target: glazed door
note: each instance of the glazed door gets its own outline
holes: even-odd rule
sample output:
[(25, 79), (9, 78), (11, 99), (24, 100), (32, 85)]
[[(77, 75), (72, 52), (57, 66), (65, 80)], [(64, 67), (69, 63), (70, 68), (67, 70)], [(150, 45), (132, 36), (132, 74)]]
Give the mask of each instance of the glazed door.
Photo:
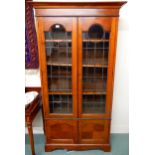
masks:
[(57, 118), (66, 118), (77, 117), (77, 53), (76, 49), (77, 43), (77, 18), (66, 18), (62, 17), (62, 18), (56, 17), (58, 18), (52, 17), (53, 18), (47, 17), (42, 18), (38, 18), (38, 24), (41, 44), (40, 48), (41, 75), (42, 79), (43, 93), (45, 112), (46, 117)]
[(110, 59), (110, 42), (112, 41), (111, 28), (112, 18), (104, 17), (85, 17), (83, 18), (79, 18), (78, 22), (78, 26), (79, 40), (78, 39), (79, 47), (78, 55), (79, 59), (78, 74), (79, 75), (78, 79), (79, 85), (78, 89), (79, 95), (78, 93), (79, 105), (79, 117), (82, 118), (108, 118), (109, 120), (110, 114), (110, 104), (108, 98), (111, 98), (110, 90), (108, 94), (108, 90), (110, 85), (110, 81), (108, 82), (111, 73), (109, 63)]

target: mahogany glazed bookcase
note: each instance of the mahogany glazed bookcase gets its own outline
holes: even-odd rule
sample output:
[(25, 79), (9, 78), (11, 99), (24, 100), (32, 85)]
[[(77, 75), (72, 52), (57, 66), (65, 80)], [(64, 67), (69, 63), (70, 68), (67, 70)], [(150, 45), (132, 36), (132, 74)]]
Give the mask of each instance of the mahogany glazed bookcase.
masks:
[(50, 151), (56, 149), (82, 150), (85, 149), (101, 149), (105, 151), (111, 151), (110, 140), (110, 134), (111, 114), (115, 64), (117, 35), (119, 12), (120, 8), (127, 2), (119, 2), (27, 2), (34, 7), (35, 11), (36, 26), (39, 52), (39, 59), (41, 79), (43, 104), (45, 135), (45, 151)]

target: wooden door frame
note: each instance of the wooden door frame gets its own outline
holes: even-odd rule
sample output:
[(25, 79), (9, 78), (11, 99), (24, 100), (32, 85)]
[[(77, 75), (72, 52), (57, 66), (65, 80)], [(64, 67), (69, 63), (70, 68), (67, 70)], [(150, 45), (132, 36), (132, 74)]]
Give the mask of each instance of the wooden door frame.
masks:
[[(46, 54), (45, 45), (45, 40), (44, 33), (43, 33), (45, 28), (44, 27), (44, 23), (46, 19), (50, 19), (57, 18), (59, 19), (64, 18), (64, 17), (37, 17), (36, 20), (36, 27), (37, 33), (39, 54), (40, 70), (41, 83), (42, 87), (43, 105), (44, 117), (47, 118), (77, 118), (78, 111), (77, 110), (77, 71), (77, 18), (75, 17), (65, 17), (65, 18), (69, 19), (68, 18), (72, 19), (72, 89), (73, 113), (71, 114), (54, 114), (50, 113), (49, 109), (48, 92), (47, 70), (46, 63), (46, 57), (45, 52)], [(46, 27), (47, 29), (47, 24)]]
[[(109, 17), (111, 20), (110, 35), (109, 48), (108, 61), (107, 75), (107, 79), (106, 98), (106, 113), (104, 114), (82, 114), (82, 97), (83, 93), (82, 86), (82, 79), (83, 75), (82, 70), (82, 56), (83, 52), (82, 43), (82, 18), (87, 18), (85, 17), (79, 17), (78, 20), (78, 104), (79, 118), (86, 118), (107, 119), (111, 119), (112, 104), (113, 90), (114, 77), (115, 63), (116, 50), (117, 40), (118, 19), (118, 17)], [(98, 19), (100, 18), (101, 20), (108, 17), (97, 17)]]

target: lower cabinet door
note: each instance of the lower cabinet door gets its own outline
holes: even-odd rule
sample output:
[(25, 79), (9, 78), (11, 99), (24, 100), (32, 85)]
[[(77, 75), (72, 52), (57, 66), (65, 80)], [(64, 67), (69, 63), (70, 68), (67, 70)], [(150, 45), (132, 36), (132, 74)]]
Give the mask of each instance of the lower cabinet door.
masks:
[(50, 119), (45, 121), (46, 127), (45, 129), (46, 133), (46, 143), (49, 144), (108, 144), (109, 142), (109, 134), (110, 124), (110, 120), (67, 120), (58, 120)]
[(54, 120), (48, 119), (50, 120), (46, 120), (46, 141), (47, 143), (60, 144), (72, 144), (77, 143), (77, 137), (78, 139), (77, 130), (77, 120)]
[(108, 135), (109, 137), (110, 121), (108, 120), (80, 120), (79, 123), (79, 143), (84, 144), (106, 144), (104, 143), (108, 144), (109, 143), (109, 139)]

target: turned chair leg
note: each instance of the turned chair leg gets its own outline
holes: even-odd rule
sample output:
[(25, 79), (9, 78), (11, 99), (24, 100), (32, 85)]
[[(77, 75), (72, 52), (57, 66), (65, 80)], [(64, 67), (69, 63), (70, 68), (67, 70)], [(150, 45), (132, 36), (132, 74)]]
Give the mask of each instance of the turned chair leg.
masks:
[(28, 124), (27, 127), (28, 127), (28, 131), (29, 135), (31, 148), (32, 152), (32, 155), (35, 155), (34, 139), (33, 136), (32, 124)]
[(43, 121), (43, 130), (45, 134), (45, 125), (44, 118), (43, 107), (41, 105), (41, 109)]

